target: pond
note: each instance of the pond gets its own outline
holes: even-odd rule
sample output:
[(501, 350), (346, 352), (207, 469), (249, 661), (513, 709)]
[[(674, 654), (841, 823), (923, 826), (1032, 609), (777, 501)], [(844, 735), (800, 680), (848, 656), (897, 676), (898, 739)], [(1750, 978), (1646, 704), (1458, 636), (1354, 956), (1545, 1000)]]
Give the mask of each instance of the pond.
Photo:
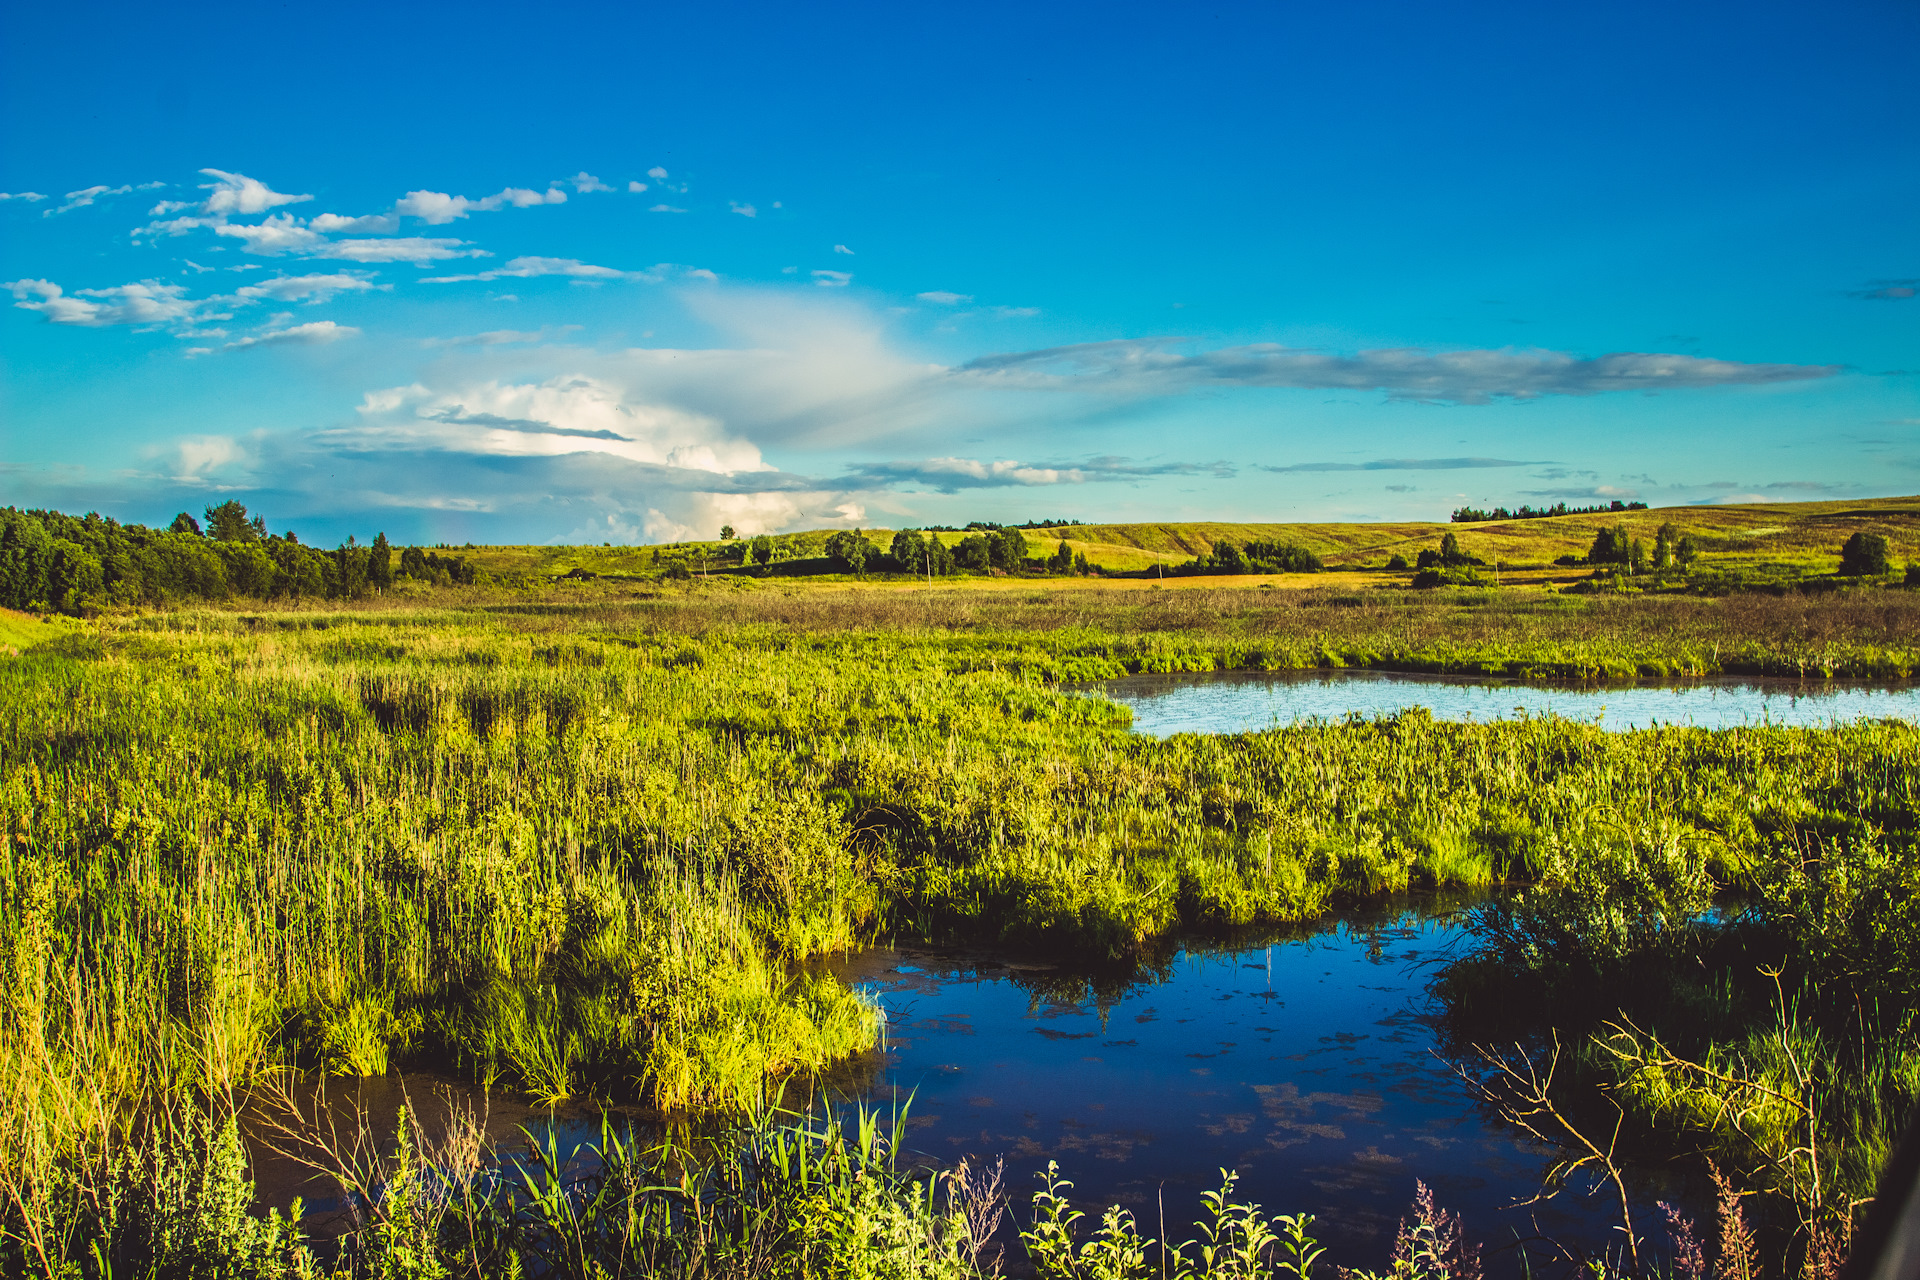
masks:
[(1077, 686), (1084, 692), (1111, 697), (1131, 707), (1135, 732), (1162, 738), (1178, 733), (1230, 733), (1256, 731), (1313, 718), (1339, 720), (1354, 715), (1372, 718), (1424, 706), (1440, 719), (1481, 721), (1551, 714), (1619, 731), (1668, 724), (1721, 728), (1765, 723), (1819, 726), (1866, 717), (1920, 720), (1920, 684), (1729, 678), (1693, 681), (1647, 681), (1601, 686), (1574, 684), (1525, 684), (1500, 680), (1359, 671), (1318, 670), (1132, 676)]
[[(1415, 897), (1386, 908), (1350, 913), (1257, 945), (1184, 949), (1157, 973), (1101, 987), (1056, 966), (917, 949), (867, 950), (832, 966), (841, 976), (875, 994), (887, 1012), (889, 1037), (882, 1060), (863, 1071), (858, 1092), (878, 1100), (911, 1098), (908, 1121), (914, 1149), (945, 1165), (969, 1154), (1007, 1160), (1007, 1183), (1023, 1216), (1037, 1170), (1057, 1159), (1085, 1208), (1122, 1203), (1157, 1238), (1162, 1199), (1172, 1240), (1188, 1239), (1203, 1191), (1217, 1187), (1222, 1167), (1241, 1174), (1238, 1193), (1276, 1212), (1312, 1212), (1334, 1264), (1379, 1267), (1386, 1262), (1399, 1219), (1423, 1179), (1488, 1250), (1536, 1230), (1598, 1249), (1612, 1237), (1607, 1200), (1573, 1191), (1522, 1212), (1508, 1206), (1537, 1192), (1551, 1156), (1486, 1115), (1440, 1057), (1425, 989), (1439, 963), (1464, 941), (1462, 903)], [(1512, 1251), (1488, 1261), (1494, 1275), (1519, 1274)], [(1668, 1184), (1635, 1212), (1684, 1190)]]
[[(1236, 1195), (1275, 1213), (1311, 1212), (1332, 1264), (1382, 1268), (1419, 1179), (1487, 1250), (1490, 1276), (1520, 1276), (1519, 1254), (1497, 1248), (1536, 1233), (1595, 1250), (1615, 1239), (1609, 1200), (1574, 1189), (1523, 1211), (1510, 1206), (1536, 1193), (1553, 1155), (1486, 1114), (1441, 1057), (1428, 985), (1440, 965), (1465, 944), (1468, 895), (1415, 894), (1232, 945), (1194, 942), (1138, 972), (1094, 977), (1068, 964), (937, 948), (872, 948), (818, 964), (875, 996), (886, 1015), (886, 1043), (815, 1082), (823, 1096), (906, 1108), (910, 1155), (945, 1167), (968, 1155), (1004, 1160), (1013, 1213), (1025, 1225), (1036, 1172), (1057, 1159), (1079, 1205), (1093, 1215), (1112, 1202), (1133, 1209), (1147, 1235), (1161, 1237), (1161, 1204), (1171, 1240), (1185, 1240), (1223, 1167), (1242, 1176)], [(554, 1125), (562, 1153), (600, 1138), (600, 1109), (585, 1098), (553, 1111), (430, 1072), (333, 1083), (324, 1104), (303, 1089), (306, 1112), (331, 1112), (350, 1130), (363, 1114), (382, 1146), (392, 1142), (394, 1114), (410, 1101), (434, 1136), (444, 1130), (449, 1103), (476, 1111), (503, 1155), (521, 1147), (520, 1125), (542, 1135)], [(256, 1108), (249, 1127), (263, 1201), (280, 1207), (302, 1195), (322, 1236), (340, 1228), (338, 1191), (274, 1149), (289, 1147), (269, 1108)], [(1657, 1198), (1694, 1206), (1694, 1190), (1672, 1177), (1640, 1173), (1635, 1180), (1637, 1221), (1650, 1230)], [(638, 1107), (614, 1117), (648, 1140), (659, 1133), (659, 1115)], [(805, 1089), (787, 1091), (786, 1104), (804, 1106)]]

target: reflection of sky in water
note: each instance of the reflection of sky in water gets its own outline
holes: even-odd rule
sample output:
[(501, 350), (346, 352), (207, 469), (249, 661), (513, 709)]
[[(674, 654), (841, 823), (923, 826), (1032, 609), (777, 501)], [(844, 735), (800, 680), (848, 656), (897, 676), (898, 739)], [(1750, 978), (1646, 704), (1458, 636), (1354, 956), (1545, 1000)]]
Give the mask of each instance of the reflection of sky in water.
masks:
[[(840, 970), (880, 996), (890, 1018), (890, 1051), (877, 1088), (914, 1092), (911, 1119), (916, 1149), (946, 1163), (964, 1154), (1007, 1155), (1009, 1185), (1023, 1210), (1037, 1170), (1055, 1158), (1086, 1201), (1125, 1204), (1156, 1237), (1162, 1188), (1173, 1240), (1186, 1239), (1203, 1190), (1216, 1186), (1221, 1166), (1242, 1174), (1239, 1191), (1274, 1212), (1313, 1212), (1340, 1265), (1381, 1265), (1418, 1177), (1434, 1187), (1442, 1206), (1465, 1213), (1470, 1235), (1493, 1246), (1531, 1231), (1522, 1213), (1500, 1207), (1535, 1192), (1547, 1160), (1486, 1121), (1432, 1050), (1433, 1035), (1417, 1011), (1432, 960), (1459, 936), (1452, 924), (1384, 916), (1368, 928), (1348, 927), (1314, 938), (1218, 956), (1181, 955), (1166, 982), (1136, 985), (1102, 1010), (1094, 999), (1048, 999), (1046, 969), (947, 960), (930, 952), (882, 951), (851, 957)], [(1606, 1240), (1605, 1204), (1570, 1193), (1534, 1210), (1543, 1229), (1598, 1246)]]
[(1770, 722), (1787, 725), (1821, 725), (1863, 717), (1920, 720), (1920, 686), (1732, 679), (1692, 682), (1652, 682), (1604, 687), (1531, 685), (1366, 672), (1233, 672), (1204, 675), (1139, 675), (1085, 686), (1125, 702), (1134, 712), (1133, 729), (1147, 735), (1253, 731), (1315, 717), (1338, 721), (1352, 713), (1371, 718), (1422, 705), (1444, 720), (1484, 720), (1553, 714), (1618, 730), (1661, 724), (1687, 724), (1715, 728)]

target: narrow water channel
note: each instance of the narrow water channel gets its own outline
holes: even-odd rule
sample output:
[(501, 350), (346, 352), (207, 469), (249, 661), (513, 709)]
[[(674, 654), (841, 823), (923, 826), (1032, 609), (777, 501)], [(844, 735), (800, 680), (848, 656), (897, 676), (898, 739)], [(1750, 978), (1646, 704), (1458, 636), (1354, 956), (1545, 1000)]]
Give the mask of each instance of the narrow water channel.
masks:
[[(1088, 1208), (1120, 1202), (1157, 1238), (1162, 1203), (1173, 1241), (1189, 1238), (1203, 1191), (1217, 1187), (1222, 1167), (1241, 1174), (1239, 1193), (1275, 1212), (1312, 1212), (1333, 1262), (1382, 1267), (1418, 1179), (1433, 1187), (1442, 1206), (1464, 1214), (1469, 1235), (1493, 1247), (1542, 1232), (1599, 1249), (1613, 1236), (1607, 1202), (1572, 1191), (1523, 1212), (1509, 1206), (1536, 1193), (1551, 1156), (1484, 1114), (1438, 1055), (1426, 988), (1438, 963), (1463, 942), (1461, 903), (1419, 897), (1335, 918), (1293, 935), (1224, 949), (1192, 946), (1152, 975), (1101, 990), (1061, 966), (922, 949), (871, 950), (834, 965), (841, 977), (875, 994), (888, 1014), (888, 1042), (881, 1061), (863, 1066), (859, 1092), (878, 1101), (912, 1098), (908, 1124), (916, 1150), (943, 1164), (967, 1155), (1006, 1157), (1008, 1181), (1022, 1209), (1048, 1159), (1057, 1160)], [(1518, 1274), (1517, 1254), (1488, 1259), (1492, 1275)], [(1644, 1209), (1681, 1189), (1648, 1182)]]
[(1257, 731), (1315, 718), (1337, 721), (1355, 715), (1372, 718), (1424, 706), (1440, 719), (1482, 721), (1551, 714), (1619, 731), (1674, 723), (1715, 729), (1760, 724), (1823, 726), (1865, 717), (1920, 720), (1920, 684), (1737, 678), (1684, 681), (1645, 681), (1607, 685), (1555, 684), (1377, 672), (1316, 670), (1130, 676), (1078, 686), (1082, 691), (1119, 700), (1133, 709), (1135, 732), (1161, 738), (1180, 733), (1232, 733)]

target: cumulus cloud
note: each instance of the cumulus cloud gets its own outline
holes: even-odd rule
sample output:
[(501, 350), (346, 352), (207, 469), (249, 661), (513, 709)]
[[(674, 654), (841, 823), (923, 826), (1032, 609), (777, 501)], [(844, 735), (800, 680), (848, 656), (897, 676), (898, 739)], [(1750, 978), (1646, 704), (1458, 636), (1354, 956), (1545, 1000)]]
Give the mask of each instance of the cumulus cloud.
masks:
[(1322, 462), (1285, 465), (1262, 465), (1258, 469), (1274, 473), (1397, 470), (1444, 470), (1515, 467), (1541, 465), (1537, 462), (1478, 457), (1458, 457), (1429, 459), (1383, 459), (1357, 463)]
[(569, 179), (578, 193), (606, 192), (613, 189), (596, 177), (582, 170)]
[(733, 213), (750, 218), (757, 217), (757, 210), (754, 205), (730, 200), (730, 209)]
[(657, 181), (666, 181), (670, 175), (664, 167), (656, 166), (647, 171), (647, 175)]
[(67, 295), (57, 283), (42, 279), (21, 279), (4, 284), (14, 297), (16, 308), (39, 312), (51, 323), (87, 327), (103, 327), (117, 325), (162, 325), (190, 320), (199, 304), (184, 298), (185, 287), (145, 281), (102, 289), (83, 289)]
[(663, 278), (663, 273), (671, 268), (670, 264), (662, 264), (648, 271), (627, 271), (585, 263), (572, 259), (525, 256), (509, 260), (504, 266), (477, 273), (423, 278), (422, 283), (454, 283), (474, 281), (489, 281), (505, 278), (527, 278), (549, 276), (561, 276), (590, 280), (631, 280), (656, 282)]
[(854, 251), (844, 244), (835, 244), (833, 247), (833, 253), (851, 256), (855, 256)]
[(920, 301), (943, 306), (952, 306), (973, 301), (973, 296), (945, 291), (929, 291), (918, 293), (915, 297)]
[(1817, 379), (1838, 374), (1839, 366), (1745, 363), (1673, 354), (1615, 353), (1584, 359), (1565, 352), (1512, 348), (1435, 352), (1414, 348), (1374, 350), (1348, 355), (1263, 343), (1184, 356), (1164, 349), (1169, 340), (1121, 340), (985, 356), (958, 367), (954, 376), (975, 385), (1040, 390), (1109, 391), (1136, 394), (1167, 394), (1200, 388), (1234, 386), (1383, 391), (1392, 399), (1478, 403), (1499, 399), (1525, 400), (1545, 396), (1766, 384)]
[(627, 388), (607, 378), (571, 374), (531, 384), (490, 380), (441, 391), (415, 385), (368, 393), (359, 409), (360, 425), (336, 429), (328, 438), (361, 450), (406, 450), (492, 456), (551, 455), (586, 451), (668, 470), (712, 473), (699, 483), (712, 487), (718, 477), (773, 471), (752, 443), (732, 435), (714, 418), (630, 393)]
[(472, 212), (494, 211), (504, 207), (523, 208), (539, 205), (564, 203), (568, 197), (564, 191), (552, 186), (543, 192), (509, 187), (493, 195), (477, 199), (424, 190), (408, 192), (395, 206), (395, 214), (417, 218), (431, 225), (438, 225), (467, 217)]
[(217, 179), (213, 184), (202, 184), (202, 188), (211, 193), (202, 206), (202, 212), (208, 215), (256, 215), (283, 205), (310, 201), (314, 198), (309, 194), (287, 194), (275, 192), (263, 183), (241, 174), (227, 172), (205, 167), (199, 173)]
[(661, 203), (650, 207), (649, 212), (660, 213), (672, 213), (683, 214), (688, 212), (689, 210), (683, 207), (679, 207)]
[(237, 289), (235, 297), (249, 300), (296, 301), (304, 299), (312, 303), (322, 303), (341, 293), (392, 289), (391, 285), (374, 283), (369, 277), (344, 273), (276, 277)]
[(634, 180), (630, 180), (627, 186), (628, 192), (637, 194), (646, 192), (649, 188), (648, 184)]
[(811, 274), (815, 284), (824, 287), (845, 287), (850, 284), (853, 277), (852, 273), (829, 270), (813, 270)]

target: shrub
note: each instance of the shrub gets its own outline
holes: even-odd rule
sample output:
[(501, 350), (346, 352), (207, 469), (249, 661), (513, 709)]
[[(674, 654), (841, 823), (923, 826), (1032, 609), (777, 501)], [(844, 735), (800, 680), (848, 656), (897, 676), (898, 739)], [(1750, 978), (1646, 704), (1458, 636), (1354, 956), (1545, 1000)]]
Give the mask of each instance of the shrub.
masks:
[(1840, 576), (1883, 576), (1893, 571), (1889, 541), (1884, 535), (1860, 531), (1854, 533), (1841, 548)]

